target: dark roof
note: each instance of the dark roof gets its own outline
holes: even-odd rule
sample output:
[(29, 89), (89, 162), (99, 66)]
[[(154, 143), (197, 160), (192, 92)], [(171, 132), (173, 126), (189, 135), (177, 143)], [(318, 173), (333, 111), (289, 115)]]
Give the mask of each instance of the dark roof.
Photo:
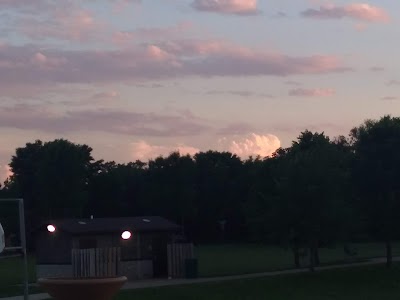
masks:
[(89, 234), (120, 233), (126, 230), (134, 232), (157, 231), (177, 231), (180, 227), (176, 224), (167, 220), (167, 219), (157, 216), (150, 216), (148, 217), (140, 217), (118, 218), (105, 218), (83, 219), (73, 219), (53, 220), (47, 223), (55, 226), (57, 230), (58, 230), (72, 234)]

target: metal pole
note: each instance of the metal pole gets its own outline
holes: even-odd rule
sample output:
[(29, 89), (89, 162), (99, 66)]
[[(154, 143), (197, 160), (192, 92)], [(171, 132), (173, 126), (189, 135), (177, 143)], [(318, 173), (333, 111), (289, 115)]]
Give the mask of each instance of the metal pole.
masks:
[(138, 274), (136, 275), (138, 275), (138, 279), (142, 279), (141, 274), (141, 265), (142, 261), (141, 256), (141, 250), (140, 239), (140, 235), (141, 234), (137, 233), (137, 252), (138, 262), (137, 260), (138, 264), (137, 269)]
[(28, 300), (29, 298), (28, 274), (28, 262), (27, 257), (26, 240), (25, 223), (24, 208), (24, 204), (23, 199), (19, 199), (19, 209), (20, 229), (20, 233), (21, 243), (23, 258), (24, 264), (23, 262), (24, 274), (24, 300)]

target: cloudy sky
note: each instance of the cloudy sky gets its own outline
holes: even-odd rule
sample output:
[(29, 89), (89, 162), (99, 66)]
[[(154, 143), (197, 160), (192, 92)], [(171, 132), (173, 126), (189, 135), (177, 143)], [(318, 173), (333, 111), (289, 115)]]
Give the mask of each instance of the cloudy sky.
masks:
[(391, 0), (377, 0), (366, 2), (301, 0), (61, 0), (0, 0), (0, 167), (0, 178), (4, 178), (10, 158), (16, 148), (36, 139), (49, 140), (62, 137), (78, 143), (86, 143), (93, 147), (95, 158), (125, 162), (137, 159), (147, 159), (179, 149), (183, 154), (210, 149), (232, 151), (243, 157), (250, 155), (270, 155), (278, 146), (287, 146), (304, 129), (323, 131), (332, 136), (344, 134), (367, 118), (377, 118), (385, 114), (399, 115), (400, 109), (399, 38), (400, 2)]

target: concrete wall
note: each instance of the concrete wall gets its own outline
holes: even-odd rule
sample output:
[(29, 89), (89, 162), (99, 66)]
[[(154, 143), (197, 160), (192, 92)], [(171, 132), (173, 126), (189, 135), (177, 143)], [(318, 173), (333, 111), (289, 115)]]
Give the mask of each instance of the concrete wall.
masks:
[(121, 261), (120, 264), (120, 268), (119, 275), (126, 276), (127, 276), (128, 280), (146, 279), (153, 278), (153, 261), (151, 260), (143, 260), (139, 261)]
[(73, 277), (73, 274), (72, 265), (37, 265), (36, 268), (37, 278), (47, 278), (52, 277), (50, 278), (67, 277)]

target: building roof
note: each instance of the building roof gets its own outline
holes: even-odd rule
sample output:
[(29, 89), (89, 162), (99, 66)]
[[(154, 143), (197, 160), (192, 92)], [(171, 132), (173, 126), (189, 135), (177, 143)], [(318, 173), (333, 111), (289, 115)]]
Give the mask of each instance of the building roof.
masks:
[(56, 229), (65, 232), (75, 235), (86, 234), (122, 233), (123, 231), (128, 230), (133, 232), (166, 231), (177, 231), (180, 227), (176, 224), (167, 220), (167, 219), (157, 216), (149, 216), (147, 217), (112, 218), (77, 219), (71, 219), (55, 220), (49, 221), (49, 224), (54, 225)]

